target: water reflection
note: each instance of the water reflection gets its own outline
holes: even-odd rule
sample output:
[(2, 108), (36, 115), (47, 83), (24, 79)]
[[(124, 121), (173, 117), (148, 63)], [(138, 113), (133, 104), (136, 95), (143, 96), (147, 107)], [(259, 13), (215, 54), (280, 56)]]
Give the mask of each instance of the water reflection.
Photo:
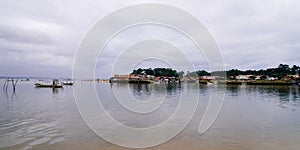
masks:
[(11, 93), (10, 95), (8, 91), (4, 91), (3, 93), (5, 94), (7, 101), (14, 101), (15, 100), (17, 96), (16, 92), (11, 92)]
[(299, 97), (299, 87), (297, 86), (258, 86), (256, 87), (257, 91), (261, 91), (261, 93), (266, 93), (270, 96), (278, 95), (280, 101), (287, 101), (285, 102), (293, 101), (297, 101)]
[(145, 101), (147, 100), (155, 93), (156, 96), (166, 95), (167, 96), (171, 96), (175, 94), (175, 97), (177, 94), (175, 93), (181, 92), (181, 84), (177, 83), (171, 83), (153, 84), (131, 84), (115, 83), (111, 83), (110, 85), (111, 89), (116, 88), (122, 88), (124, 89), (129, 88), (130, 90), (131, 95), (133, 95), (133, 97), (140, 101)]
[[(156, 125), (164, 121), (173, 114), (180, 99), (182, 92), (187, 92), (187, 95), (195, 93), (200, 95), (199, 109), (194, 116), (194, 118), (184, 131), (180, 133), (177, 137), (168, 142), (153, 148), (158, 150), (165, 149), (199, 149), (199, 147), (206, 149), (273, 149), (277, 150), (284, 149), (299, 149), (300, 127), (299, 110), (300, 98), (298, 86), (245, 86), (231, 85), (226, 86), (225, 102), (219, 117), (210, 130), (203, 135), (199, 135), (197, 131), (199, 123), (207, 105), (210, 93), (224, 88), (218, 85), (202, 85), (193, 83), (171, 84), (151, 84), (145, 85), (123, 84), (100, 84), (95, 85), (101, 101), (101, 102), (109, 114), (117, 121), (131, 127), (148, 127)], [(75, 103), (71, 87), (65, 87), (61, 89), (52, 90), (47, 88), (41, 89), (34, 88), (33, 83), (19, 83), (16, 93), (0, 91), (0, 149), (125, 149), (103, 141), (99, 138), (83, 123)], [(139, 114), (131, 112), (123, 108), (114, 97), (113, 88), (124, 93), (119, 93), (121, 97), (125, 93), (130, 93), (132, 97), (140, 100), (149, 101), (152, 97), (161, 98), (165, 98), (162, 106), (157, 110), (151, 113), (145, 114)], [(91, 90), (94, 90), (92, 83), (81, 83), (73, 86), (81, 86), (81, 84), (90, 84)], [(85, 97), (89, 98), (89, 94)], [(185, 97), (189, 99), (192, 97)], [(112, 127), (108, 125), (107, 128)]]
[(52, 96), (54, 93), (58, 94), (56, 90), (51, 92), (51, 89), (37, 90), (34, 88), (33, 83), (22, 83), (22, 82), (18, 85), (18, 89), (15, 93), (9, 90), (7, 91), (0, 91), (0, 149), (31, 149), (36, 146), (42, 144), (53, 144), (64, 140), (64, 134), (62, 128), (62, 124), (58, 123), (56, 116), (55, 118), (56, 113), (60, 113), (62, 111), (56, 111), (59, 109), (59, 105), (52, 100)]
[[(142, 127), (148, 127), (156, 125), (164, 121), (171, 116), (176, 109), (178, 105), (181, 94), (181, 86), (178, 84), (123, 84), (113, 83), (111, 84), (101, 84), (97, 87), (98, 95), (104, 107), (113, 118), (122, 123), (128, 126), (133, 127), (141, 128)], [(127, 103), (134, 103), (135, 100), (144, 102), (148, 102), (147, 106), (154, 105), (158, 100), (163, 102), (157, 109), (152, 112), (148, 113), (138, 113), (134, 112), (127, 108), (121, 105), (122, 101), (127, 101)]]
[(231, 96), (238, 96), (239, 92), (239, 90), (240, 90), (242, 85), (226, 85), (226, 88), (227, 92), (231, 94)]
[(279, 107), (286, 108), (287, 103), (288, 104), (293, 105), (297, 105), (300, 103), (299, 90), (299, 86), (261, 86), (249, 85), (245, 86), (241, 85), (227, 85), (226, 87), (227, 91), (230, 96), (238, 96), (246, 94), (250, 96), (251, 95), (255, 94), (256, 95), (264, 95), (267, 99), (272, 100), (277, 100), (279, 104), (278, 105)]
[(35, 87), (36, 90), (42, 92), (48, 91), (52, 91), (53, 94), (58, 94), (59, 92), (63, 92), (63, 89), (67, 87), (61, 88), (43, 88)]
[(169, 83), (167, 84), (166, 85), (166, 89), (168, 94), (171, 95), (173, 94), (171, 93), (175, 93), (181, 90), (181, 84), (177, 83)]
[[(3, 110), (3, 112), (11, 110), (11, 106), (12, 108), (13, 106), (14, 101), (17, 99), (17, 94), (15, 92), (11, 92), (11, 93), (7, 91), (3, 90), (3, 100), (4, 100), (6, 101), (2, 101), (0, 105), (0, 112), (2, 112)], [(2, 98), (1, 96), (0, 98)]]
[(130, 84), (130, 88), (132, 92), (132, 93), (137, 100), (144, 101), (148, 100), (151, 96), (151, 92), (153, 87), (152, 88), (151, 84)]
[(59, 91), (59, 89), (57, 88), (52, 88), (52, 92), (53, 94), (57, 94)]

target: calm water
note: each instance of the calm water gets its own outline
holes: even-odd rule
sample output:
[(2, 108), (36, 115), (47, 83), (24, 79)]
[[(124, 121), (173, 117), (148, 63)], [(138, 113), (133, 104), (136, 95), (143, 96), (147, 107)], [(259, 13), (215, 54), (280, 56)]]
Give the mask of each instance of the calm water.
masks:
[[(200, 135), (197, 130), (212, 91), (217, 88), (223, 89), (222, 87), (214, 86), (206, 86), (195, 84), (186, 84), (169, 86), (165, 86), (160, 84), (142, 85), (136, 85), (96, 83), (97, 90), (99, 95), (103, 100), (102, 102), (107, 111), (117, 120), (125, 125), (135, 127), (148, 127), (162, 122), (172, 114), (178, 104), (180, 96), (183, 91), (200, 96), (198, 108), (193, 118), (186, 128), (177, 136), (171, 140), (161, 145), (147, 149), (185, 149), (240, 150), (264, 150), (268, 149), (277, 150), (298, 150), (300, 147), (300, 95), (298, 86), (227, 86), (225, 100), (221, 112), (213, 126), (204, 134)], [(45, 88), (42, 89), (34, 88), (32, 81), (26, 82), (24, 81), (19, 83), (14, 94), (10, 88), (7, 93), (0, 89), (0, 149), (117, 149), (127, 149), (109, 143), (101, 139), (88, 128), (83, 121), (76, 106), (73, 94), (73, 88), (66, 86), (62, 89), (53, 90)], [(123, 108), (114, 98), (113, 91), (117, 92), (122, 97), (125, 92), (140, 101), (146, 101), (151, 98), (160, 97), (165, 97), (164, 103), (159, 109), (152, 113), (141, 115), (131, 112)], [(83, 82), (77, 82), (74, 86), (88, 85), (92, 88), (93, 83)], [(2, 89), (3, 80), (0, 83)]]

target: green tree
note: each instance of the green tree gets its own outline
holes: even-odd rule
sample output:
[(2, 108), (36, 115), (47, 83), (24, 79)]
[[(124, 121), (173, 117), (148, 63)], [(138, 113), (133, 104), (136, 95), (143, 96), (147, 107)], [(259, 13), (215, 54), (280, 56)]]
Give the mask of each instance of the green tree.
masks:
[(264, 75), (260, 77), (260, 80), (266, 80), (268, 78), (266, 77), (268, 76)]
[(183, 78), (184, 74), (185, 74), (184, 71), (180, 71), (179, 73), (178, 71), (178, 76), (181, 78)]
[(203, 70), (200, 70), (196, 72), (199, 77), (206, 76), (210, 75), (207, 71)]
[(150, 68), (149, 69), (145, 69), (145, 73), (148, 75), (154, 75), (154, 71)]
[(279, 77), (282, 77), (290, 74), (291, 73), (291, 69), (290, 69), (289, 65), (285, 64), (280, 64), (277, 69), (276, 72)]
[(295, 65), (293, 65), (291, 69), (292, 76), (293, 75), (299, 74), (300, 68), (299, 66)]

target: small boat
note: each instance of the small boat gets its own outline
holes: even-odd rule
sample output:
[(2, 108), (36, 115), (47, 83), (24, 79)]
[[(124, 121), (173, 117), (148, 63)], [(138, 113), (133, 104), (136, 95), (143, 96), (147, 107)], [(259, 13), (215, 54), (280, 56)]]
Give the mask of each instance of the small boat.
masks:
[(133, 84), (149, 84), (153, 82), (154, 81), (140, 79), (129, 79), (128, 83)]
[(128, 83), (129, 79), (121, 79), (113, 77), (112, 76), (109, 80), (109, 83)]
[(153, 83), (155, 84), (159, 84), (163, 81), (159, 80), (154, 80)]
[(60, 84), (58, 80), (53, 80), (52, 84), (48, 83), (36, 83), (34, 84), (36, 88), (62, 88), (63, 86), (64, 85)]
[(35, 85), (34, 83), (35, 87), (42, 88), (61, 88), (64, 86), (60, 84), (55, 85), (49, 84), (35, 83)]
[(24, 79), (21, 79), (21, 81), (30, 81), (30, 79), (28, 78)]
[(203, 84), (207, 85), (209, 81), (201, 80), (199, 80), (199, 84)]
[(63, 82), (63, 85), (73, 85), (75, 83), (73, 82)]
[(61, 84), (66, 85), (72, 85), (76, 82), (70, 81), (72, 80), (69, 80), (65, 81)]

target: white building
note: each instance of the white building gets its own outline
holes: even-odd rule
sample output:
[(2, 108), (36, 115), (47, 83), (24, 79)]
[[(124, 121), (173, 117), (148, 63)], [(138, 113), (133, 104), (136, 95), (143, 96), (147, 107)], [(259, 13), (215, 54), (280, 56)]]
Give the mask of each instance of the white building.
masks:
[(240, 75), (235, 77), (237, 78), (235, 79), (240, 80), (248, 80), (250, 76), (254, 76), (252, 75)]

